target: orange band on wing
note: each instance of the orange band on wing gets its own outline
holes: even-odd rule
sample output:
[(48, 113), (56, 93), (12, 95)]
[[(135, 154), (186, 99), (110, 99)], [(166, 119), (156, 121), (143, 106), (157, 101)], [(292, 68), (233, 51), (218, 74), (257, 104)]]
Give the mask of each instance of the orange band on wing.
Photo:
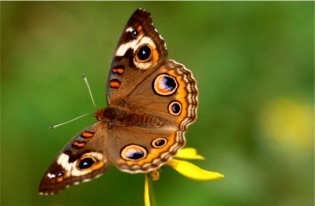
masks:
[(122, 67), (115, 67), (112, 69), (112, 73), (115, 74), (122, 75), (124, 73), (125, 69)]
[(72, 146), (78, 148), (78, 149), (82, 148), (87, 144), (84, 142), (74, 141), (72, 144)]
[(121, 84), (119, 80), (115, 79), (114, 79), (110, 81), (109, 86), (112, 88), (116, 88), (116, 89), (120, 87)]
[(94, 134), (93, 132), (85, 131), (87, 132), (83, 132), (81, 135), (82, 138), (91, 138), (95, 135)]

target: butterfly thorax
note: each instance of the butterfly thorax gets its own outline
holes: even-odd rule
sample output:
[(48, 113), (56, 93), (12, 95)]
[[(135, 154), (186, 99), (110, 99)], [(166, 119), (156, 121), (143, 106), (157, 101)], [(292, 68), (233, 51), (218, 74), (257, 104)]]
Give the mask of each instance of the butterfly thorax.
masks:
[(158, 118), (154, 116), (147, 114), (139, 112), (133, 111), (127, 108), (122, 108), (109, 106), (96, 112), (95, 115), (98, 121), (101, 121), (108, 124), (109, 128), (110, 129), (111, 129), (115, 126), (123, 127), (130, 126), (141, 127), (152, 128), (161, 127), (163, 126), (163, 122)]

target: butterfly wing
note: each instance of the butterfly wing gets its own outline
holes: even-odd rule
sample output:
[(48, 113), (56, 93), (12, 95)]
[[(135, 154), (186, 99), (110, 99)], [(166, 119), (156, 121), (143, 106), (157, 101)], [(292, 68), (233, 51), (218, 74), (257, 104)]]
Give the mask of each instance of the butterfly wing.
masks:
[(185, 144), (185, 133), (189, 124), (193, 123), (197, 119), (198, 96), (198, 92), (195, 80), (191, 73), (185, 66), (174, 61), (167, 61), (151, 74), (132, 91), (125, 100), (125, 105), (129, 113), (129, 123), (122, 126), (115, 127), (110, 131), (109, 148), (109, 156), (111, 161), (119, 168), (124, 171), (132, 173), (143, 173), (158, 169), (177, 153)]
[(125, 101), (128, 108), (133, 111), (149, 114), (163, 119), (180, 131), (186, 131), (187, 127), (196, 120), (197, 116), (198, 102), (198, 94), (197, 83), (190, 70), (186, 68), (183, 64), (178, 63), (173, 60), (168, 60), (155, 71), (147, 77), (147, 79), (139, 84), (126, 99)]
[(165, 43), (163, 39), (159, 34), (153, 25), (153, 23), (149, 13), (143, 9), (137, 9), (130, 18), (121, 35), (121, 37), (117, 45), (109, 72), (107, 82), (107, 101), (109, 105), (115, 103), (120, 105), (122, 99), (123, 99), (141, 82), (161, 64), (167, 59), (167, 51)]
[(109, 165), (107, 150), (108, 152), (108, 139), (107, 126), (101, 122), (99, 122), (83, 130), (76, 135), (74, 137), (59, 154), (45, 174), (42, 179), (39, 188), (39, 193), (47, 195), (50, 194), (54, 194), (70, 186), (70, 185), (88, 181), (101, 175), (106, 171)]

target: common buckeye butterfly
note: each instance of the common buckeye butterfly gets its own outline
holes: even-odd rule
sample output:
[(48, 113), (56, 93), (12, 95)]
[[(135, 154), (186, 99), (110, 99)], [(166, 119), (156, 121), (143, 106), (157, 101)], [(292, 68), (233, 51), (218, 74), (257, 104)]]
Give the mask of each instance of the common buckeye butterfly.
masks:
[(114, 54), (107, 81), (107, 97), (108, 107), (98, 110), (95, 114), (97, 122), (79, 132), (61, 151), (41, 180), (39, 194), (54, 194), (66, 188), (70, 185), (88, 181), (105, 173), (109, 166), (110, 162), (124, 172), (133, 173), (147, 173), (158, 169), (174, 156), (185, 144), (185, 132), (188, 126), (196, 120), (198, 103), (198, 92), (195, 79), (190, 71), (183, 65), (171, 60), (167, 60), (167, 53), (166, 44), (153, 25), (149, 12), (143, 9), (137, 9), (131, 17), (123, 31)]

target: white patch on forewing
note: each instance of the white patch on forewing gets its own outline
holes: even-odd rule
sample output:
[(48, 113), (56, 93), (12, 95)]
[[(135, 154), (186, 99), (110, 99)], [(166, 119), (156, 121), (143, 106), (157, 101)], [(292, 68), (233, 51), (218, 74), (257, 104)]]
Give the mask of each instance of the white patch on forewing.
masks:
[(117, 50), (115, 54), (117, 56), (124, 56), (128, 49), (133, 49), (135, 52), (141, 44), (142, 45), (148, 44), (153, 48), (155, 49), (156, 47), (151, 38), (147, 37), (148, 36), (138, 35), (140, 36), (136, 39), (120, 45)]
[[(71, 163), (69, 163), (69, 155), (62, 153), (57, 160), (57, 164), (59, 164), (66, 172), (68, 176), (69, 174), (69, 173), (73, 176), (79, 176), (87, 174), (91, 172), (92, 171), (88, 169), (82, 170), (78, 169), (77, 167), (79, 159)], [(91, 152), (89, 153), (85, 153), (81, 158), (81, 159), (87, 156), (92, 157), (93, 157), (98, 161), (104, 161), (103, 156), (103, 154), (95, 152)], [(49, 178), (53, 178), (56, 176), (53, 174), (48, 173), (47, 177), (48, 176)]]
[(48, 173), (47, 176), (50, 180), (51, 179), (55, 178), (55, 174)]
[(132, 32), (134, 29), (132, 27), (128, 27), (125, 31), (126, 32)]
[(137, 43), (138, 43), (138, 39), (134, 39), (136, 40), (133, 40), (124, 44), (121, 44), (118, 48), (115, 55), (118, 56), (124, 56), (126, 52), (129, 48), (134, 48)]
[(153, 65), (152, 64), (151, 62), (142, 63), (139, 63), (135, 61), (134, 60), (134, 64), (140, 69), (144, 70), (149, 68)]
[(62, 168), (67, 169), (67, 167), (69, 164), (69, 155), (62, 153), (57, 160), (57, 164), (59, 164)]

